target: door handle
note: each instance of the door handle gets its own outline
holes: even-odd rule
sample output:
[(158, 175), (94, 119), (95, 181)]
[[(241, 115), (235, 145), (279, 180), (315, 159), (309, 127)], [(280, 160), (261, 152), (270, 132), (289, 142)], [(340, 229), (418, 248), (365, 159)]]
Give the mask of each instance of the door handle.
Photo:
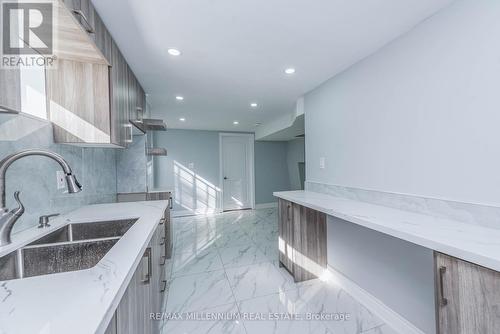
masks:
[(133, 139), (132, 126), (131, 124), (124, 124), (125, 129), (126, 133), (126, 137), (128, 137), (124, 140), (125, 142), (126, 143), (133, 143)]
[(160, 293), (164, 293), (166, 291), (167, 285), (167, 280), (162, 280), (163, 286), (161, 290), (160, 289)]
[(440, 306), (445, 306), (449, 303), (448, 302), (447, 298), (445, 298), (444, 293), (444, 276), (446, 272), (446, 267), (442, 266), (439, 269), (439, 279), (440, 297)]
[(223, 179), (226, 180), (228, 179), (225, 175)]
[(89, 21), (85, 15), (82, 10), (77, 9), (73, 9), (75, 10), (72, 10), (73, 14), (81, 17), (83, 21), (85, 26), (84, 28), (86, 32), (90, 34), (94, 34), (95, 32), (94, 28), (93, 28), (89, 22)]
[(152, 274), (151, 268), (152, 266), (151, 260), (152, 262), (151, 253), (151, 248), (147, 248), (143, 256), (143, 258), (146, 257), (147, 259), (147, 273), (144, 278), (144, 279), (140, 281), (145, 284), (149, 284)]

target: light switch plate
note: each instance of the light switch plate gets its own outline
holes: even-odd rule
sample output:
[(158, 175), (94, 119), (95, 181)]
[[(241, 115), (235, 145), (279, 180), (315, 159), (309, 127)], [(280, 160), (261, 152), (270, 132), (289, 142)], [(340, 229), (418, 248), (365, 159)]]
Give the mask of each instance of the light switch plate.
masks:
[(65, 187), (65, 173), (63, 171), (59, 170), (57, 172), (56, 170), (57, 185), (57, 189), (64, 189)]
[(319, 168), (321, 169), (325, 169), (325, 157), (320, 157), (319, 162)]

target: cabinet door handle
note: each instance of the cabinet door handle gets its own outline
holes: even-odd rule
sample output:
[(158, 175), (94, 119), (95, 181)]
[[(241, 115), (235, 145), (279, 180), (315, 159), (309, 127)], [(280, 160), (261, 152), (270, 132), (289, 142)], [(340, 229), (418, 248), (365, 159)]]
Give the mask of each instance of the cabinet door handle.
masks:
[(448, 302), (447, 298), (445, 298), (444, 293), (444, 276), (446, 272), (446, 267), (442, 266), (439, 269), (439, 280), (440, 298), (440, 306), (445, 306), (449, 303)]
[(138, 106), (136, 108), (137, 115), (137, 119), (140, 120), (142, 120), (144, 115), (144, 112), (142, 107)]
[(125, 140), (126, 143), (133, 143), (133, 139), (132, 126), (131, 124), (126, 124), (124, 125), (126, 132), (126, 136), (127, 138)]
[(288, 221), (290, 221), (291, 215), (290, 211), (291, 207), (291, 206), (289, 203), (287, 206), (287, 215)]
[(144, 279), (141, 282), (145, 284), (149, 284), (152, 276), (152, 272), (151, 269), (152, 265), (151, 260), (152, 262), (151, 252), (151, 248), (147, 248), (143, 256), (147, 258), (147, 274), (146, 274)]
[(91, 26), (88, 20), (84, 14), (82, 10), (79, 10), (75, 9), (71, 11), (76, 15), (81, 17), (85, 24), (84, 29), (85, 29), (87, 33), (92, 34), (96, 33), (95, 32), (94, 28)]
[(167, 285), (167, 280), (162, 280), (163, 286), (161, 290), (160, 289), (160, 293), (164, 293), (166, 291)]
[(169, 207), (171, 211), (173, 208), (173, 200), (171, 196), (169, 199)]

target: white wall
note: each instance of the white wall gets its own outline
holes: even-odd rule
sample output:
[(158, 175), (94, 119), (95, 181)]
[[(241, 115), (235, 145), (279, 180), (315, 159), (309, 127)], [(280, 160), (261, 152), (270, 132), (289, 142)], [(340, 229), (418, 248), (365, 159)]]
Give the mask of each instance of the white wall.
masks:
[(220, 209), (221, 195), (219, 181), (219, 132), (207, 131), (177, 130), (155, 133), (154, 143), (156, 147), (163, 147), (167, 149), (168, 157), (154, 157), (155, 171), (155, 188), (172, 190), (174, 199), (174, 209), (178, 211), (186, 211), (190, 213), (214, 212)]
[(285, 191), (290, 190), (289, 177), (287, 162), (287, 142), (277, 141), (255, 141), (255, 184), (256, 204), (265, 204), (275, 202), (277, 202), (277, 198), (273, 197), (273, 192), (278, 191)]
[(287, 142), (286, 160), (287, 160), (288, 171), (290, 187), (291, 190), (297, 190), (304, 189), (300, 179), (299, 169), (298, 162), (305, 162), (305, 147), (304, 138), (298, 138)]
[[(306, 95), (305, 104), (307, 180), (322, 183), (498, 206), (500, 202), (500, 69), (500, 1), (486, 0), (459, 0), (425, 21), (408, 33)], [(428, 250), (390, 242), (370, 231), (358, 232), (342, 224), (330, 222), (328, 227), (330, 236), (328, 263), (401, 314), (426, 333), (435, 333), (432, 269), (434, 264)], [(319, 169), (320, 156), (326, 158), (326, 169)]]
[[(305, 100), (306, 126), (307, 180), (360, 188), (403, 193), (461, 201), (496, 205), (500, 204), (500, 66), (500, 2), (489, 0), (461, 0), (433, 16), (406, 35), (307, 94)], [(319, 157), (326, 157), (326, 170), (319, 169)]]
[(409, 320), (426, 334), (436, 334), (435, 323), (435, 311), (434, 282), (433, 251), (429, 249), (350, 223), (334, 217), (328, 217), (327, 240), (328, 244), (327, 255), (329, 265), (381, 300), (389, 307)]
[[(168, 157), (154, 157), (155, 188), (174, 190), (174, 209), (186, 213), (212, 213), (220, 210), (222, 197), (219, 181), (219, 132), (213, 131), (171, 129), (164, 132), (156, 132), (154, 142), (156, 147), (163, 147), (167, 149)], [(272, 194), (275, 191), (289, 190), (288, 173), (286, 162), (286, 142), (255, 142), (255, 195), (256, 205), (276, 201)]]

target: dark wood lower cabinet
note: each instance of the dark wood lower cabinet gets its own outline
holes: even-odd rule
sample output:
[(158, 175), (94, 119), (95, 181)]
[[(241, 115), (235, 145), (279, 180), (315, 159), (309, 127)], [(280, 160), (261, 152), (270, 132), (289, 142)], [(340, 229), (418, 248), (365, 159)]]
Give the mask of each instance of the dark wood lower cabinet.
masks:
[(326, 228), (326, 214), (285, 200), (279, 199), (279, 253), (280, 265), (284, 266), (293, 276), (296, 282), (317, 278), (327, 266)]
[(149, 319), (149, 315), (151, 304), (151, 291), (150, 287), (152, 283), (151, 266), (151, 248), (148, 248), (145, 253), (125, 292), (116, 311), (116, 326), (118, 334), (148, 333), (152, 333)]
[(435, 252), (436, 274), (436, 298), (438, 334), (489, 334), (500, 333), (500, 273), (447, 255)]
[[(152, 304), (152, 308), (151, 312), (156, 313), (162, 312), (162, 307), (164, 300), (164, 296), (166, 293), (166, 282), (167, 284), (166, 273), (167, 262), (166, 253), (166, 236), (165, 232), (166, 228), (166, 220), (163, 218), (159, 225), (156, 233), (151, 243), (152, 245), (154, 263), (152, 268), (153, 272), (152, 286), (151, 290), (152, 296), (151, 302)], [(159, 321), (152, 320), (148, 320), (152, 327), (152, 333), (160, 333)]]
[(293, 270), (295, 281), (302, 281), (317, 278), (327, 266), (326, 231), (326, 215), (320, 212), (297, 204), (293, 204), (293, 248), (295, 251)]
[(155, 334), (160, 332), (159, 322), (150, 318), (151, 313), (161, 313), (167, 288), (166, 284), (167, 268), (165, 240), (165, 219), (162, 219), (155, 232), (122, 298), (113, 318), (107, 328), (105, 334)]
[(169, 206), (165, 210), (163, 219), (165, 226), (164, 228), (165, 232), (164, 246), (166, 259), (171, 259), (172, 255), (173, 244), (170, 211), (173, 205), (173, 200), (171, 192), (166, 191), (164, 192), (150, 192), (128, 193), (117, 193), (117, 201), (120, 202), (148, 201), (165, 200), (169, 200)]

